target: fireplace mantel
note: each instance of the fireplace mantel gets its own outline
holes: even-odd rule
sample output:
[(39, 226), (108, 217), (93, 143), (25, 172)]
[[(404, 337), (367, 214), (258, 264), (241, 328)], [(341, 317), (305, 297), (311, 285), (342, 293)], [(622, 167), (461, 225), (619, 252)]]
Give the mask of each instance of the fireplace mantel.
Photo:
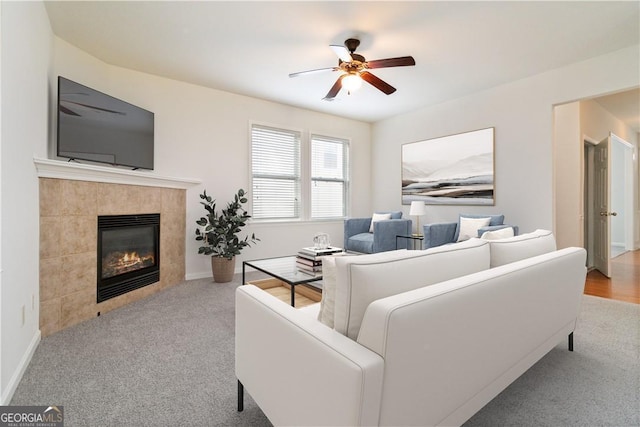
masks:
[(97, 182), (171, 188), (186, 189), (202, 183), (200, 179), (170, 177), (157, 175), (151, 171), (136, 171), (100, 166), (67, 162), (56, 160), (34, 158), (34, 163), (36, 167), (38, 177)]

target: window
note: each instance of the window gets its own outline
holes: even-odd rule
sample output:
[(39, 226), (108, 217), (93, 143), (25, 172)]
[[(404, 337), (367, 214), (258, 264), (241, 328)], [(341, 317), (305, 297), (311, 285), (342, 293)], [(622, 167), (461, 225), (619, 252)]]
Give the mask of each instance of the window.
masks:
[(311, 140), (311, 218), (329, 218), (346, 216), (347, 184), (347, 164), (348, 142), (344, 140), (312, 135)]
[(347, 140), (317, 135), (303, 138), (301, 132), (253, 124), (251, 128), (252, 212), (253, 219), (275, 220), (324, 219), (345, 217), (347, 212), (348, 176), (348, 160), (349, 144)]
[(251, 130), (252, 184), (253, 211), (252, 216), (256, 219), (291, 219), (298, 218), (300, 214), (300, 133), (296, 132), (254, 125)]

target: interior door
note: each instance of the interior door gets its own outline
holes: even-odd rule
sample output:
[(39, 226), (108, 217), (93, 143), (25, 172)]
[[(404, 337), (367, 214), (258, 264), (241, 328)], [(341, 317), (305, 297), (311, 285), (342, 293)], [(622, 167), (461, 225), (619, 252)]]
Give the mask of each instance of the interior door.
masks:
[(594, 204), (595, 208), (594, 241), (594, 267), (606, 276), (610, 277), (611, 226), (610, 215), (611, 197), (610, 193), (611, 171), (611, 137), (609, 136), (594, 147)]

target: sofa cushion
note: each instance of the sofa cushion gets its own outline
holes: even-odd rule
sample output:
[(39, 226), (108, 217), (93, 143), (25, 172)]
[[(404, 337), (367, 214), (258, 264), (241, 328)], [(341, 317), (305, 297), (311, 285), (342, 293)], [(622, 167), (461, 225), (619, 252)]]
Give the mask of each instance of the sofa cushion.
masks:
[(349, 237), (348, 242), (348, 250), (352, 252), (367, 253), (372, 253), (373, 249), (374, 237), (372, 233), (362, 233)]
[(489, 242), (474, 238), (463, 242), (421, 251), (392, 251), (368, 255), (336, 258), (336, 281), (334, 327), (337, 331), (353, 339), (357, 338), (364, 313), (368, 305), (375, 300), (461, 276), (488, 269), (490, 264)]
[(546, 253), (551, 252), (556, 250), (556, 243), (553, 233), (548, 230), (538, 229), (533, 232), (524, 234), (509, 238), (488, 241), (491, 249), (491, 268), (495, 267)]
[(514, 237), (514, 231), (513, 227), (508, 226), (495, 230), (489, 231), (485, 231), (481, 236), (482, 239), (487, 240), (496, 240)]
[(490, 217), (478, 218), (474, 218), (460, 217), (458, 227), (458, 236), (457, 241), (459, 242), (467, 240), (473, 237), (477, 237), (479, 228), (489, 225), (491, 219)]
[[(342, 254), (336, 254), (331, 256), (323, 257), (323, 280), (322, 295), (320, 311), (318, 314), (318, 320), (329, 327), (334, 328), (335, 308), (335, 300), (337, 281), (337, 270), (336, 261), (337, 257), (347, 255), (358, 256), (351, 254), (344, 253)], [(370, 258), (388, 258), (392, 259), (399, 258), (410, 255), (405, 249), (396, 251), (369, 255), (361, 255)]]
[(372, 217), (370, 226), (369, 230), (370, 234), (374, 232), (374, 223), (378, 221), (387, 220), (391, 219), (391, 213), (374, 213)]

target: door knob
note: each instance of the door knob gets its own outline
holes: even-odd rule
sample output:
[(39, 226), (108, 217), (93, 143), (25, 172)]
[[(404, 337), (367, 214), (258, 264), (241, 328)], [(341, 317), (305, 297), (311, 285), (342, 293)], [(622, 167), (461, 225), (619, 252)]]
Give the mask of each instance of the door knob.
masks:
[(610, 215), (613, 216), (617, 216), (617, 212), (611, 212)]

